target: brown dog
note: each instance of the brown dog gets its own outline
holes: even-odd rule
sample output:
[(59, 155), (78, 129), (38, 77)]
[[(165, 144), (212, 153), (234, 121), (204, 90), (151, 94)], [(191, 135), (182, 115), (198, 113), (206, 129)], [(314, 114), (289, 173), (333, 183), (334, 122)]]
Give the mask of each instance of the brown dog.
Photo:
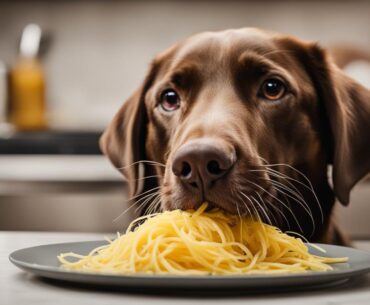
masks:
[[(349, 193), (353, 186), (370, 171), (370, 92), (343, 74), (325, 51), (314, 43), (305, 42), (289, 36), (253, 29), (244, 29), (202, 33), (191, 37), (158, 55), (154, 60), (142, 85), (122, 107), (102, 137), (101, 146), (103, 151), (128, 179), (131, 196), (136, 196), (143, 213), (156, 207), (164, 209), (194, 209), (206, 200), (212, 206), (220, 207), (231, 213), (258, 215), (265, 221), (278, 226), (284, 231), (289, 230), (302, 233), (309, 241), (344, 244), (345, 242), (331, 216), (336, 196), (343, 205), (349, 204)], [(329, 164), (333, 164), (333, 188), (329, 185), (327, 171)]]

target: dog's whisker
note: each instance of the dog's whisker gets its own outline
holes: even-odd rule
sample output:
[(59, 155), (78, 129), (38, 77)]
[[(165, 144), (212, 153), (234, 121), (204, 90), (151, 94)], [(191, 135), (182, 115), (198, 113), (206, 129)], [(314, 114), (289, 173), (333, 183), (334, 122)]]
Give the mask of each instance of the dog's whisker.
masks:
[[(237, 212), (240, 220), (240, 224), (242, 221), (242, 216), (240, 212), (238, 203), (236, 203)], [(241, 238), (243, 235), (243, 229), (242, 231), (243, 226), (240, 226), (240, 231), (239, 233)]]
[(255, 200), (259, 199), (260, 203), (264, 206), (265, 206), (267, 212), (270, 212), (267, 214), (270, 214), (272, 218), (273, 217), (275, 225), (279, 224), (279, 223), (276, 218), (274, 213), (272, 212), (270, 208), (272, 206), (273, 208), (273, 205), (269, 204), (266, 204), (266, 203), (263, 199), (261, 195), (256, 191), (255, 190), (255, 194), (256, 194), (258, 198)]
[(153, 166), (157, 165), (162, 167), (166, 167), (166, 165), (162, 163), (156, 161), (148, 160), (139, 160), (141, 161), (137, 161), (130, 164), (126, 166), (117, 168), (119, 170), (126, 169), (135, 165), (144, 163), (148, 165), (153, 165)]
[(305, 201), (304, 198), (297, 193), (289, 187), (275, 180), (271, 179), (267, 179), (263, 177), (259, 177), (256, 179), (261, 179), (269, 181), (275, 188), (276, 190), (290, 198), (302, 206), (302, 207), (310, 217), (311, 220), (313, 225), (313, 232), (312, 230), (311, 237), (316, 229), (316, 225), (311, 208), (310, 207)]
[(155, 203), (153, 203), (153, 211), (152, 209), (151, 213), (158, 211), (156, 210), (160, 210), (161, 197), (159, 196)]
[[(138, 204), (139, 204), (140, 201), (144, 200), (148, 197), (156, 194), (159, 191), (156, 191), (157, 192), (146, 194), (146, 195), (142, 197), (138, 200), (133, 203), (130, 204), (130, 206), (117, 216), (113, 221), (114, 222), (118, 221), (118, 220), (134, 207)], [(157, 188), (153, 188), (146, 192), (145, 193), (148, 193), (149, 191), (155, 191), (155, 189), (158, 189), (159, 187)], [(133, 199), (129, 199), (131, 200), (126, 201), (126, 203), (127, 203)], [(139, 194), (141, 195), (144, 195), (144, 193), (143, 194)], [(137, 195), (136, 197), (138, 197)]]
[[(269, 208), (270, 214), (274, 219), (276, 225), (282, 225), (281, 220), (281, 216), (283, 217), (286, 222), (288, 227), (290, 227), (290, 224), (283, 212), (276, 206), (273, 204), (269, 204)], [(261, 203), (264, 203), (264, 200), (263, 200), (261, 195), (257, 192), (255, 192), (259, 198)], [(276, 219), (275, 215), (275, 213), (270, 209), (274, 209), (278, 213), (280, 214), (276, 214), (277, 217), (279, 217), (279, 220)]]
[[(262, 170), (258, 170), (254, 169), (249, 171), (262, 171), (266, 170), (269, 175), (277, 177), (283, 179), (292, 187), (303, 197), (302, 193), (298, 190), (294, 184), (289, 181), (290, 180), (297, 183), (301, 185), (312, 193), (319, 208), (321, 216), (321, 221), (323, 224), (324, 218), (322, 208), (311, 182), (306, 175), (294, 167), (288, 164), (282, 163), (269, 164), (263, 157), (259, 156), (258, 157), (265, 163), (267, 164), (263, 165), (262, 166), (266, 169)], [(293, 178), (279, 171), (277, 171), (270, 167), (275, 167), (278, 166), (284, 166), (292, 170), (305, 179), (303, 180), (309, 184), (307, 184), (299, 180)]]
[(156, 187), (155, 187), (148, 190), (142, 193), (140, 193), (126, 200), (125, 202), (128, 203), (133, 200), (137, 199), (137, 198), (142, 196), (153, 191), (160, 189), (160, 186)]
[(236, 204), (237, 212), (237, 213), (239, 217), (240, 219), (241, 217), (241, 215), (238, 204)]
[[(285, 180), (283, 181), (289, 185), (289, 187), (292, 187), (299, 197), (304, 198), (303, 194), (299, 191), (297, 187), (291, 182), (285, 176), (279, 175), (273, 172), (270, 172), (270, 169), (267, 169), (268, 175), (271, 177), (279, 178)], [(292, 178), (290, 178), (293, 180), (296, 180)]]
[(150, 198), (159, 194), (161, 194), (160, 190), (156, 190), (154, 193), (150, 193), (144, 196), (133, 203), (133, 205), (138, 205), (138, 204), (140, 205), (144, 202), (142, 201), (146, 201), (146, 199)]
[(278, 181), (271, 179), (270, 182), (278, 186), (286, 191), (287, 191), (298, 199), (305, 205), (307, 209), (309, 209), (312, 214), (312, 211), (308, 204), (305, 202), (304, 198), (301, 194), (296, 192), (296, 191), (292, 189), (288, 186)]
[(156, 197), (149, 206), (148, 209), (146, 209), (145, 215), (150, 215), (158, 211), (160, 211), (161, 196)]
[[(294, 200), (298, 200), (304, 205), (303, 207), (306, 211), (312, 215), (312, 211), (309, 205), (305, 202), (303, 197), (301, 196), (289, 187), (279, 182), (274, 180), (270, 180), (270, 181), (274, 186), (279, 188), (289, 193), (284, 193), (285, 195)], [(290, 195), (291, 194), (293, 195)]]
[(247, 210), (249, 216), (253, 218), (251, 219), (255, 218), (253, 216), (253, 214), (250, 209), (248, 205), (240, 196), (236, 196), (238, 199), (239, 200), (241, 201)]
[(249, 180), (248, 181), (248, 182), (254, 185), (273, 198), (282, 204), (290, 213), (293, 217), (299, 228), (302, 233), (303, 233), (303, 230), (297, 218), (291, 208), (289, 207), (282, 201), (265, 189), (259, 185)]
[(242, 192), (241, 193), (244, 197), (248, 199), (249, 203), (250, 202), (253, 209), (257, 217), (257, 220), (260, 219), (262, 220), (262, 218), (258, 212), (258, 211), (255, 205), (252, 201), (250, 197), (251, 196), (248, 196)]
[[(233, 188), (230, 188), (231, 195), (237, 198), (240, 198), (234, 190)], [(238, 202), (235, 203), (239, 217), (241, 218), (241, 214), (239, 209)]]
[(251, 196), (251, 200), (254, 200), (256, 203), (260, 208), (262, 212), (266, 218), (266, 220), (270, 223), (268, 224), (272, 225), (272, 222), (265, 209), (262, 204), (257, 201), (253, 196)]
[[(304, 176), (305, 180), (306, 181), (310, 184), (307, 185), (305, 184), (301, 181), (296, 181), (308, 187), (311, 185), (312, 191), (313, 189), (309, 179), (300, 171), (291, 165), (284, 163), (270, 163), (264, 158), (258, 155), (257, 156), (258, 158), (264, 162), (266, 164), (259, 165), (266, 169), (276, 173), (276, 174), (283, 175), (288, 178), (294, 180), (293, 178), (285, 174), (280, 171), (275, 170), (272, 168), (271, 167), (283, 166), (287, 167), (296, 172)], [(259, 171), (257, 170), (249, 170), (252, 171)]]
[(253, 203), (249, 197), (249, 195), (248, 197), (245, 193), (241, 192), (240, 191), (241, 195), (243, 195), (251, 204), (251, 206), (255, 212), (255, 214), (257, 218), (257, 220), (260, 219), (261, 219), (261, 218), (258, 211)]
[(267, 168), (264, 170), (266, 170), (268, 174), (279, 178), (284, 180), (285, 181), (290, 185), (298, 192), (303, 196), (297, 188), (290, 180), (295, 182), (303, 186), (307, 189), (311, 191), (313, 191), (312, 190), (309, 185), (308, 185), (301, 181), (287, 175), (281, 172), (275, 170), (271, 168)]
[[(296, 188), (294, 184), (289, 181), (288, 179), (283, 176), (274, 174), (275, 173), (268, 172), (270, 176), (279, 178), (284, 179), (285, 183), (289, 184), (287, 185), (282, 183), (276, 180), (272, 179), (270, 180), (273, 185), (275, 186), (276, 190), (280, 191), (280, 192), (289, 203), (290, 201), (286, 199), (286, 196), (299, 203), (307, 213), (310, 217), (313, 227), (310, 236), (311, 238), (316, 230), (316, 222), (313, 216), (313, 213), (311, 208), (306, 202), (301, 192)], [(289, 192), (290, 194), (286, 193), (285, 191)], [(291, 193), (294, 197), (294, 198), (290, 195)], [(291, 179), (295, 181), (295, 179), (291, 178)], [(289, 187), (291, 186), (292, 188)]]
[(313, 225), (312, 231), (310, 236), (311, 238), (316, 229), (316, 226), (314, 218), (311, 210), (307, 204), (303, 201), (303, 203), (301, 200), (294, 197), (290, 195), (282, 189), (281, 188), (281, 187), (271, 182), (274, 186), (277, 191), (281, 193), (290, 198), (299, 204), (306, 212), (309, 216)]
[(149, 175), (151, 176), (147, 176), (135, 179), (126, 179), (126, 181), (139, 181), (151, 178), (163, 178), (163, 175)]
[(291, 180), (300, 183), (300, 181), (297, 181), (297, 180), (282, 173), (277, 171), (270, 168), (263, 168), (265, 169), (256, 170), (258, 169), (250, 170), (248, 171), (253, 172), (263, 172), (267, 173), (271, 178), (271, 176), (282, 179), (298, 193), (299, 193), (302, 198), (303, 196), (303, 195), (293, 183), (288, 180)]
[[(285, 177), (281, 173), (277, 172), (276, 173), (272, 172), (269, 171), (272, 169), (265, 168), (267, 169), (262, 169), (258, 170), (254, 169), (255, 170), (248, 170), (248, 172), (262, 172), (267, 174), (267, 175), (270, 179), (265, 178), (263, 177), (259, 177), (260, 179), (264, 179), (267, 181), (274, 181), (279, 182), (276, 180), (270, 178), (272, 177), (278, 178), (282, 179), (293, 188), (295, 192), (299, 193), (299, 195), (302, 199), (303, 198), (303, 194), (295, 187), (293, 183), (292, 183)], [(290, 178), (293, 180), (296, 180), (292, 178)]]
[[(252, 218), (252, 220), (255, 220), (255, 216), (258, 217), (260, 216), (258, 216), (253, 214), (250, 209), (247, 203), (243, 200), (241, 196), (237, 195), (235, 196), (237, 197), (239, 201), (241, 201), (247, 210), (248, 214), (248, 216)], [(242, 237), (243, 235), (242, 227), (241, 225), (241, 229), (240, 233)], [(250, 200), (243, 192), (239, 192), (242, 193), (250, 202)]]
[[(152, 200), (154, 200), (159, 196), (162, 194), (158, 191), (154, 193), (149, 195), (146, 199), (139, 204), (135, 210), (136, 214), (143, 206), (144, 208), (146, 204)], [(135, 204), (137, 204), (136, 202)]]
[[(280, 166), (284, 166), (289, 168), (294, 171), (298, 174), (305, 179), (308, 184), (308, 186), (303, 183), (302, 182), (297, 180), (296, 182), (301, 184), (309, 189), (312, 193), (315, 198), (316, 201), (320, 210), (322, 223), (324, 222), (324, 217), (322, 208), (317, 196), (315, 192), (311, 182), (306, 175), (294, 167), (288, 164), (282, 163), (278, 163), (274, 164), (270, 164), (266, 165), (263, 166), (269, 167)], [(287, 179), (293, 180), (294, 179), (288, 176), (287, 175)]]

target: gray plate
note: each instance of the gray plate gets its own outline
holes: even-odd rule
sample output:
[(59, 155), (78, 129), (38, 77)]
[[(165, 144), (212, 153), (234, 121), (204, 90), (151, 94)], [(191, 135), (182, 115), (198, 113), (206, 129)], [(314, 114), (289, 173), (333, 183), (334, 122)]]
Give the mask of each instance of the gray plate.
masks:
[(102, 286), (117, 286), (129, 289), (166, 289), (170, 288), (177, 289), (195, 289), (199, 290), (220, 289), (241, 289), (249, 291), (257, 291), (262, 289), (265, 291), (309, 289), (324, 285), (325, 286), (343, 282), (353, 277), (370, 272), (370, 253), (351, 248), (330, 245), (318, 244), (327, 251), (324, 255), (311, 247), (310, 253), (332, 257), (340, 257), (347, 256), (349, 259), (348, 263), (333, 264), (334, 270), (325, 272), (309, 272), (297, 274), (275, 275), (252, 275), (220, 276), (179, 276), (139, 275), (131, 276), (77, 272), (60, 269), (56, 256), (62, 253), (70, 251), (83, 254), (89, 253), (92, 249), (105, 243), (104, 241), (89, 241), (85, 242), (64, 243), (44, 245), (18, 250), (10, 254), (10, 261), (21, 269), (42, 277), (82, 284), (90, 284)]

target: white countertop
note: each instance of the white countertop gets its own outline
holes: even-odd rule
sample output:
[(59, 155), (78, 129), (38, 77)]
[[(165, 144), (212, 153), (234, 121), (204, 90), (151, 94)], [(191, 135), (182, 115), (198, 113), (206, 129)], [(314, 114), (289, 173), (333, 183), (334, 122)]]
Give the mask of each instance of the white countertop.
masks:
[[(85, 304), (89, 305), (102, 304), (132, 304), (159, 305), (174, 304), (178, 305), (187, 304), (195, 305), (200, 304), (224, 305), (229, 304), (259, 304), (264, 305), (273, 304), (316, 305), (314, 304), (339, 305), (346, 304), (361, 305), (370, 304), (370, 274), (366, 276), (337, 287), (311, 291), (274, 294), (245, 295), (211, 296), (193, 296), (189, 294), (181, 297), (132, 293), (116, 291), (96, 290), (66, 286), (42, 280), (24, 272), (11, 264), (8, 259), (8, 255), (13, 251), (20, 248), (50, 243), (66, 242), (101, 239), (105, 235), (101, 234), (59, 233), (24, 232), (3, 232), (0, 235), (0, 304), (5, 305), (45, 305), (51, 304), (72, 305)], [(360, 248), (370, 251), (370, 240), (355, 243)]]
[(45, 181), (51, 182), (66, 181), (124, 181), (124, 177), (113, 166), (105, 156), (101, 155), (13, 155), (0, 155), (0, 181), (26, 181), (30, 182)]

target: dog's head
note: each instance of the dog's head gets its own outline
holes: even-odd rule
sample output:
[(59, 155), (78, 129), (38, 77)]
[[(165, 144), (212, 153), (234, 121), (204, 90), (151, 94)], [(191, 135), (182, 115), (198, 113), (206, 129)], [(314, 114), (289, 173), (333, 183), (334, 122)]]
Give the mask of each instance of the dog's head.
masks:
[(213, 33), (209, 32), (193, 36), (158, 55), (154, 60), (142, 85), (124, 104), (102, 137), (101, 148), (117, 168), (121, 169), (129, 180), (131, 195), (159, 187), (162, 209), (195, 208), (204, 201), (233, 213), (263, 213), (263, 207), (269, 204), (272, 212), (284, 194), (285, 199), (298, 198), (305, 187), (290, 185), (295, 180), (308, 188), (327, 184), (327, 164), (333, 164), (333, 186), (335, 194), (344, 205), (348, 203), (350, 190), (370, 169), (370, 92), (344, 75), (335, 65), (325, 51), (313, 43), (304, 42), (288, 36), (254, 29), (241, 29)]

